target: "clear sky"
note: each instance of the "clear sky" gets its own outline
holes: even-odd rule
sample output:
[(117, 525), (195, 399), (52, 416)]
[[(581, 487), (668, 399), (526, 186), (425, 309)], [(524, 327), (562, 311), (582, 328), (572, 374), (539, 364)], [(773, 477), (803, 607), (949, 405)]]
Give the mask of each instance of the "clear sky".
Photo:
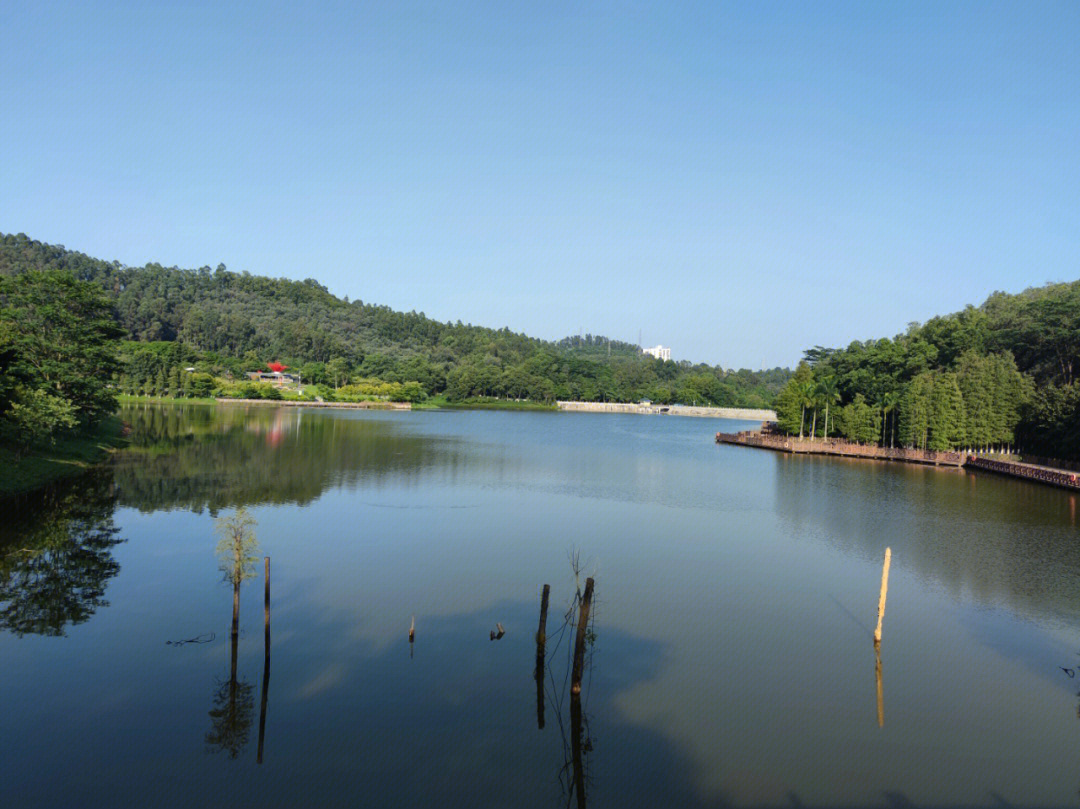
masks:
[(17, 232), (125, 264), (216, 265), (268, 275), (318, 279), (338, 295), (554, 339), (581, 331), (672, 347), (673, 358), (747, 368), (795, 363), (806, 347), (896, 334), (908, 323), (983, 301), (989, 292), (1080, 278), (1080, 3), (736, 3), (492, 2), (488, 3), (52, 2), (0, 2), (0, 232)]

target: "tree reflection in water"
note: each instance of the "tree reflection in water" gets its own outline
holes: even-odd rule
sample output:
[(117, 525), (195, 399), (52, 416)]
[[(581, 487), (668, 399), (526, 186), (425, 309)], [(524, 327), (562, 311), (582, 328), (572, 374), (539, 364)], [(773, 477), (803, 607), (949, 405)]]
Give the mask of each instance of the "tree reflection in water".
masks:
[(301, 408), (184, 405), (165, 408), (158, 405), (126, 405), (121, 410), (121, 417), (132, 426), (132, 448), (118, 456), (115, 467), (122, 504), (147, 512), (163, 509), (218, 510), (256, 504), (311, 503), (330, 487), (406, 480), (430, 473), (434, 467), (458, 471), (467, 460), (451, 440), (411, 433), (396, 421), (337, 412), (313, 414)]
[(211, 728), (204, 738), (210, 752), (227, 752), (229, 759), (236, 759), (248, 741), (253, 719), (254, 697), (253, 686), (245, 681), (238, 680), (236, 662), (236, 639), (232, 643), (232, 663), (230, 676), (228, 681), (218, 683), (213, 699), (213, 708), (209, 713), (211, 720)]
[(227, 752), (230, 759), (236, 759), (247, 742), (253, 720), (254, 695), (253, 686), (245, 681), (239, 681), (237, 676), (239, 607), (240, 584), (254, 575), (254, 563), (258, 549), (254, 531), (255, 520), (241, 507), (231, 516), (217, 518), (216, 530), (221, 538), (217, 551), (225, 578), (233, 586), (233, 606), (230, 636), (231, 640), (230, 673), (228, 682), (219, 682), (214, 697), (214, 708), (209, 712), (211, 727), (204, 739), (211, 752)]
[(68, 626), (86, 622), (99, 607), (109, 606), (104, 597), (107, 584), (121, 570), (110, 550), (122, 541), (113, 522), (116, 500), (111, 469), (99, 469), (77, 479), (4, 504), (3, 511), (8, 517), (0, 528), (0, 627), (20, 636), (27, 634), (64, 636)]

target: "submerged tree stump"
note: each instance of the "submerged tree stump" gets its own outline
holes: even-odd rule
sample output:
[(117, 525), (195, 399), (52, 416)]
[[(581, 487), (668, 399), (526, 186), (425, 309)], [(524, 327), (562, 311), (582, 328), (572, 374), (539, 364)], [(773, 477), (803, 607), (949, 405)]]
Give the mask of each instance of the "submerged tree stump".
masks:
[(594, 586), (593, 578), (587, 578), (584, 593), (580, 604), (571, 681), (571, 694), (581, 694), (581, 683), (584, 666), (584, 658), (586, 635), (590, 615)]

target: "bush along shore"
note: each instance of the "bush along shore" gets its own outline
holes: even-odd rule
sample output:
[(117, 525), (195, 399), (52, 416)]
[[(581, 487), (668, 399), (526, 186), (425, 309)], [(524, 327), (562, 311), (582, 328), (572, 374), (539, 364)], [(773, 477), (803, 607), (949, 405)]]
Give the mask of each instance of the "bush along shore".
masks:
[(90, 468), (107, 460), (112, 452), (126, 445), (125, 428), (119, 417), (108, 417), (88, 430), (58, 435), (54, 441), (42, 443), (20, 452), (9, 446), (0, 445), (0, 498), (29, 493), (62, 479), (78, 476)]

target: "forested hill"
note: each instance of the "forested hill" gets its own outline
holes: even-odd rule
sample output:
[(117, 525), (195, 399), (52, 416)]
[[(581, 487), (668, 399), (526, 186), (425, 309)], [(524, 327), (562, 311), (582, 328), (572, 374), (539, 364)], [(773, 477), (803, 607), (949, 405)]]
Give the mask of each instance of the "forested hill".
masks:
[[(755, 407), (768, 406), (791, 374), (785, 368), (757, 373), (682, 362), (663, 362), (643, 355), (635, 345), (588, 335), (552, 343), (502, 329), (439, 322), (416, 312), (405, 313), (357, 300), (339, 299), (315, 280), (295, 281), (227, 271), (224, 266), (189, 270), (152, 264), (137, 268), (101, 260), (17, 235), (0, 235), (0, 276), (12, 276), (30, 270), (64, 271), (101, 286), (112, 300), (118, 322), (130, 340), (153, 346), (159, 367), (141, 357), (138, 346), (126, 346), (121, 357), (126, 363), (125, 386), (148, 389), (141, 377), (167, 376), (180, 363), (196, 363), (211, 374), (262, 369), (272, 360), (306, 372), (304, 378), (333, 384), (361, 379), (421, 383), (426, 395), (444, 394), (453, 399), (482, 397), (627, 401), (647, 397), (657, 401)], [(174, 350), (163, 352), (162, 343), (172, 344)]]
[(854, 342), (845, 348), (816, 347), (805, 352), (805, 359), (776, 402), (783, 430), (821, 434), (824, 416), (831, 414), (830, 435), (838, 431), (855, 441), (901, 444), (932, 449), (1014, 447), (1039, 456), (1080, 459), (1080, 285), (1079, 281), (1027, 289), (1019, 294), (994, 293), (982, 305), (913, 325), (895, 338)]

